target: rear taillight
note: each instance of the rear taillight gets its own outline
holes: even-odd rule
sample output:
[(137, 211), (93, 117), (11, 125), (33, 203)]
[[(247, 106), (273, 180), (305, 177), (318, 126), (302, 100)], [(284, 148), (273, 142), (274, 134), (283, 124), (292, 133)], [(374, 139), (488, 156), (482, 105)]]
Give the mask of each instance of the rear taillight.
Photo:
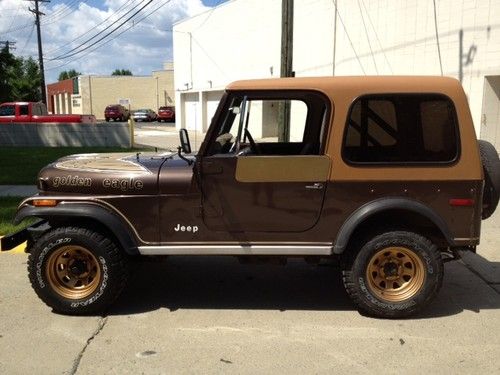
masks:
[(452, 199), (450, 199), (449, 202), (450, 206), (461, 207), (467, 207), (474, 206), (475, 201), (474, 200), (474, 199), (454, 198)]

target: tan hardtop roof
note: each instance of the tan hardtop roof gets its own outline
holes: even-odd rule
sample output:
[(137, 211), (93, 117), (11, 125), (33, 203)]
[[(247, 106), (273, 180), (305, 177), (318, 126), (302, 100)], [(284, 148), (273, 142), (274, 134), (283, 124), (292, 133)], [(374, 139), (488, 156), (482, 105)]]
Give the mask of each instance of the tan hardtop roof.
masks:
[(448, 94), (458, 89), (462, 90), (461, 85), (458, 80), (449, 77), (431, 76), (341, 76), (333, 77), (308, 77), (280, 78), (245, 80), (236, 81), (227, 85), (227, 90), (250, 90), (291, 89), (311, 89), (321, 91), (327, 93), (348, 91), (352, 93), (357, 91), (361, 93), (379, 92), (431, 92)]

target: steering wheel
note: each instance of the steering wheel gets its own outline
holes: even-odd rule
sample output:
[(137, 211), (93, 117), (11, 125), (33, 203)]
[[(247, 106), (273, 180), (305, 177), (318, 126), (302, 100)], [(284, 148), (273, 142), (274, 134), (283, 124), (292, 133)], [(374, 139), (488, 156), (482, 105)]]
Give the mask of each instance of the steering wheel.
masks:
[(245, 134), (249, 141), (250, 147), (253, 153), (257, 155), (261, 154), (261, 152), (260, 148), (255, 142), (248, 129), (245, 129)]

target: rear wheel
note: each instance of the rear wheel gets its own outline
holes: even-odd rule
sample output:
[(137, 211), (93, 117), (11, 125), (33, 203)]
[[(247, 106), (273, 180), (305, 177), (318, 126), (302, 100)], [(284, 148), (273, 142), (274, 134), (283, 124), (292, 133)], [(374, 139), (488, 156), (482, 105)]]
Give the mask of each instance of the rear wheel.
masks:
[(34, 244), (28, 259), (28, 272), (32, 286), (39, 297), (56, 312), (76, 315), (102, 312), (113, 302), (120, 293), (125, 285), (128, 274), (127, 256), (119, 249), (113, 241), (97, 232), (83, 228), (68, 227), (53, 230), (45, 234)]
[(443, 275), (443, 264), (440, 253), (430, 241), (418, 234), (404, 231), (394, 231), (377, 235), (363, 245), (354, 259), (344, 272), (344, 283), (348, 294), (361, 311), (369, 315), (384, 318), (397, 318), (406, 317), (417, 312), (427, 305), (436, 295), (441, 287)]
[(111, 121), (110, 120), (110, 118), (106, 117), (105, 120), (107, 122)]

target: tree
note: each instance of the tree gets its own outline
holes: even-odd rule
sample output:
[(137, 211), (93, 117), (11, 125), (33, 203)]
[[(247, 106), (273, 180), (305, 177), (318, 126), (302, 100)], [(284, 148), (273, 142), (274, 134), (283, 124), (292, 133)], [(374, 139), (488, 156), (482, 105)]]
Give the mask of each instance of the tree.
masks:
[(133, 75), (131, 71), (127, 69), (115, 69), (112, 73), (111, 75), (114, 76), (131, 76)]
[(41, 100), (40, 86), (41, 82), (41, 77), (38, 63), (31, 57), (27, 58), (29, 59), (17, 58), (17, 62), (14, 66), (15, 79), (12, 80), (12, 98), (17, 101), (37, 101)]
[(21, 57), (16, 57), (9, 52), (5, 47), (0, 52), (0, 102), (11, 101), (37, 101), (41, 100), (40, 83), (41, 78), (38, 63), (31, 58), (25, 59)]
[(78, 76), (82, 74), (82, 73), (75, 71), (77, 70), (71, 69), (67, 71), (63, 71), (59, 74), (58, 81), (62, 81), (64, 80), (73, 78)]
[(8, 51), (7, 47), (0, 50), (0, 103), (11, 100), (11, 93), (12, 89), (11, 84), (11, 74), (12, 76), (11, 68), (15, 61), (15, 57)]

